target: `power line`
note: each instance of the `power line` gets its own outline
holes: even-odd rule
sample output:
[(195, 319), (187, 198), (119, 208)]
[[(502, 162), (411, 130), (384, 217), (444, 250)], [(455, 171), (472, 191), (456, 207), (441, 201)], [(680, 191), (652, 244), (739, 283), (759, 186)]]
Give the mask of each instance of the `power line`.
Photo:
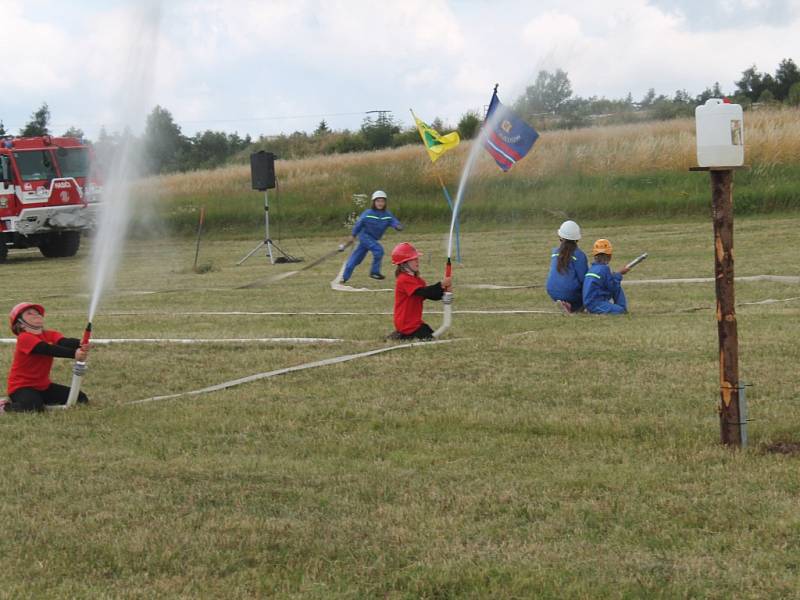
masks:
[(249, 117), (233, 119), (212, 119), (190, 120), (176, 120), (176, 122), (189, 124), (194, 123), (207, 123), (240, 122), (246, 122), (272, 120), (284, 120), (310, 118), (321, 118), (343, 116), (353, 116), (367, 114), (374, 111), (359, 111), (357, 112), (319, 114), (293, 115), (284, 116), (262, 117)]

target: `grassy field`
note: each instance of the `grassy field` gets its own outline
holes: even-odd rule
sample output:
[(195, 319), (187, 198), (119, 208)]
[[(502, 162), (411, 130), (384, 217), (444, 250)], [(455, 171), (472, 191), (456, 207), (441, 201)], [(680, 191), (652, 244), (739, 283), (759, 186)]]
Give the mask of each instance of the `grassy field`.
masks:
[[(105, 298), (94, 324), (97, 338), (211, 338), (303, 336), (342, 338), (338, 344), (124, 344), (95, 347), (84, 384), (92, 405), (64, 413), (0, 416), (0, 451), (4, 457), (0, 495), (0, 598), (302, 597), (307, 598), (789, 598), (800, 589), (799, 457), (769, 453), (769, 443), (800, 440), (797, 383), (799, 286), (765, 282), (737, 283), (742, 378), (749, 383), (751, 448), (737, 453), (719, 446), (717, 345), (713, 284), (626, 285), (632, 313), (621, 318), (565, 317), (555, 312), (543, 289), (485, 290), (466, 286), (481, 283), (542, 285), (558, 219), (534, 227), (476, 231), (465, 225), (464, 264), (455, 267), (456, 310), (540, 310), (527, 314), (455, 313), (448, 344), (415, 347), (235, 387), (223, 392), (140, 405), (127, 403), (159, 394), (176, 393), (304, 362), (384, 347), (391, 323), (392, 294), (335, 292), (327, 285), (338, 269), (336, 260), (260, 290), (235, 287), (295, 267), (267, 265), (262, 255), (234, 267), (256, 240), (211, 240), (201, 248), (202, 275), (192, 273), (193, 243), (167, 238), (129, 245), (114, 291)], [(710, 276), (714, 267), (710, 219), (663, 223), (652, 220), (613, 226), (584, 219), (584, 246), (601, 235), (615, 242), (617, 264), (646, 250), (652, 255), (625, 280)], [(6, 308), (25, 298), (46, 304), (48, 326), (77, 336), (86, 321), (86, 248), (75, 259), (45, 260), (32, 253), (12, 253), (3, 268), (7, 282), (0, 293)], [(786, 241), (796, 239), (796, 218), (737, 217), (736, 274), (799, 274)], [(425, 254), (422, 274), (437, 280), (444, 262), (442, 234), (414, 235)], [(359, 315), (278, 315), (198, 314), (224, 311), (355, 312)], [(305, 258), (320, 256), (336, 242), (333, 236), (304, 239)], [(361, 266), (352, 284), (378, 288)], [(61, 360), (53, 379), (68, 382), (69, 365)], [(12, 346), (2, 346), (0, 370), (8, 371)], [(439, 325), (438, 304), (428, 303), (428, 323)], [(401, 241), (390, 232), (385, 245)]]
[[(693, 119), (602, 127), (544, 133), (529, 156), (504, 175), (487, 153), (482, 152), (469, 185), (463, 220), (470, 227), (487, 229), (568, 216), (582, 219), (657, 218), (683, 218), (708, 214), (708, 176), (687, 171), (696, 163)], [(465, 142), (432, 165), (421, 144), (386, 151), (310, 158), (275, 163), (280, 187), (271, 193), (273, 218), (289, 233), (314, 236), (343, 227), (346, 215), (353, 210), (351, 195), (381, 189), (388, 191), (390, 208), (417, 231), (434, 231), (449, 213), (437, 179), (440, 175), (454, 196), (470, 144)], [(200, 206), (207, 208), (209, 224), (218, 234), (233, 238), (257, 227), (263, 216), (263, 195), (250, 189), (249, 166), (237, 165), (214, 170), (164, 176), (145, 181), (138, 190), (142, 220), (136, 227), (140, 233), (162, 228), (185, 235), (194, 230)], [(750, 169), (736, 173), (737, 214), (774, 214), (800, 210), (800, 109), (747, 112), (745, 158)]]

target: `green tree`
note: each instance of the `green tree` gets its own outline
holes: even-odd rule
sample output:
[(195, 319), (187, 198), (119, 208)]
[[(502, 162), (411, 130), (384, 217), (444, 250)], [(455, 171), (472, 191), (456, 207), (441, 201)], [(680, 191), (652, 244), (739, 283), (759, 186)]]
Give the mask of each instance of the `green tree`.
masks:
[(2, 120), (0, 120), (0, 137), (4, 137), (8, 135), (5, 128), (4, 124)]
[(570, 129), (589, 126), (591, 122), (590, 117), (595, 111), (596, 108), (601, 108), (597, 104), (597, 98), (594, 97), (587, 99), (580, 97), (572, 97), (562, 104), (559, 111), (561, 118), (553, 124), (553, 127), (560, 129)]
[[(800, 106), (800, 81), (792, 85), (789, 90), (786, 101), (789, 106), (797, 107)], [(2, 124), (0, 121), (0, 127)]]
[(711, 88), (707, 88), (699, 95), (695, 99), (695, 104), (699, 105), (705, 103), (708, 99), (713, 98), (722, 98), (724, 95), (721, 89), (719, 82), (715, 82), (714, 86)]
[(629, 92), (624, 100), (624, 104), (628, 109), (632, 108), (634, 104), (634, 100), (631, 92)]
[(754, 65), (742, 72), (742, 78), (735, 83), (737, 87), (737, 93), (746, 96), (753, 101), (757, 101), (765, 89), (769, 89), (774, 82), (771, 76), (757, 71), (756, 65)]
[(393, 135), (392, 140), (392, 147), (398, 147), (411, 144), (416, 144), (420, 143), (420, 138), (418, 130), (414, 125)]
[(81, 139), (84, 138), (84, 133), (82, 129), (72, 126), (71, 125), (62, 135), (62, 137), (73, 137)]
[(175, 123), (171, 114), (168, 110), (157, 105), (147, 117), (143, 141), (147, 171), (153, 174), (170, 172), (179, 170), (184, 164), (188, 143), (186, 139), (181, 132), (180, 126)]
[(330, 153), (346, 153), (363, 151), (368, 149), (367, 142), (361, 132), (352, 132), (348, 130), (347, 130), (333, 136), (334, 140), (330, 147)]
[(673, 98), (673, 103), (681, 105), (688, 105), (693, 103), (692, 98), (686, 90), (677, 90)]
[(758, 102), (764, 104), (772, 104), (776, 102), (775, 94), (769, 89), (764, 89), (758, 99)]
[(40, 108), (32, 114), (30, 120), (23, 128), (20, 132), (21, 137), (31, 137), (47, 135), (50, 133), (48, 127), (50, 116), (50, 111), (46, 102), (43, 102)]
[(219, 166), (224, 163), (232, 152), (229, 137), (223, 132), (216, 132), (208, 130), (197, 134), (189, 140), (191, 151), (189, 152), (188, 159), (184, 164), (184, 166), (191, 169), (206, 168), (214, 168)]
[(364, 120), (361, 127), (361, 133), (369, 149), (378, 149), (392, 146), (393, 136), (400, 132), (400, 128), (395, 124), (392, 116), (382, 111), (375, 120), (368, 116)]
[(773, 91), (777, 100), (783, 101), (788, 98), (791, 87), (796, 83), (800, 82), (800, 71), (792, 59), (783, 59), (779, 65), (774, 78), (775, 83)]
[(527, 87), (525, 93), (515, 102), (515, 108), (524, 115), (529, 116), (544, 113), (557, 113), (559, 109), (572, 95), (572, 89), (567, 73), (559, 68), (554, 74), (542, 69), (538, 74), (536, 80), (532, 86)]
[(481, 125), (481, 120), (476, 111), (469, 111), (461, 117), (458, 123), (457, 130), (461, 139), (473, 139), (477, 134)]
[(655, 89), (650, 87), (648, 91), (645, 95), (640, 102), (640, 107), (645, 108), (652, 106), (655, 100), (656, 96)]
[(315, 136), (320, 137), (331, 133), (331, 131), (327, 124), (323, 118), (320, 122), (313, 134)]

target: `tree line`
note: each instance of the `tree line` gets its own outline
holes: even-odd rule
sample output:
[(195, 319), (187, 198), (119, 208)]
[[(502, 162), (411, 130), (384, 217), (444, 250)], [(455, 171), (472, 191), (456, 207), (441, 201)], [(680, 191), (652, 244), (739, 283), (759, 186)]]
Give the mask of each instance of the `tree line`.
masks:
[[(366, 151), (420, 143), (416, 126), (402, 128), (388, 111), (379, 112), (376, 117), (366, 116), (358, 130), (332, 130), (323, 119), (312, 133), (300, 131), (274, 136), (260, 136), (254, 140), (248, 135), (207, 130), (191, 136), (185, 136), (169, 110), (157, 105), (147, 117), (143, 134), (137, 137), (127, 130), (109, 134), (103, 126), (94, 145), (99, 164), (107, 164), (123, 140), (140, 145), (144, 162), (143, 169), (146, 175), (215, 168), (228, 163), (246, 163), (251, 152), (263, 149), (274, 153), (281, 159), (301, 158), (314, 155)], [(774, 74), (759, 72), (755, 65), (745, 70), (730, 94), (725, 94), (718, 81), (694, 97), (685, 90), (677, 90), (672, 96), (658, 95), (652, 87), (638, 102), (630, 94), (620, 99), (574, 96), (568, 74), (562, 70), (539, 72), (536, 79), (512, 105), (517, 113), (539, 130), (652, 120), (662, 120), (694, 115), (694, 108), (710, 98), (727, 96), (747, 109), (765, 105), (800, 106), (800, 71), (792, 59), (783, 59)], [(435, 118), (429, 125), (440, 132), (458, 131), (462, 139), (471, 139), (477, 134), (484, 116), (473, 110), (463, 114), (455, 127)], [(25, 137), (50, 134), (50, 111), (46, 102), (32, 114), (18, 135)], [(70, 127), (62, 135), (84, 138), (80, 128)], [(9, 135), (0, 119), (0, 138)]]
[(731, 93), (724, 92), (718, 81), (696, 96), (692, 96), (684, 89), (676, 91), (673, 96), (657, 95), (654, 88), (650, 88), (643, 98), (636, 102), (631, 95), (621, 99), (610, 99), (594, 96), (586, 98), (573, 95), (571, 84), (567, 73), (559, 69), (554, 72), (540, 71), (534, 83), (528, 87), (514, 104), (515, 111), (539, 129), (584, 127), (596, 122), (609, 123), (648, 120), (664, 120), (681, 117), (693, 116), (695, 108), (710, 98), (727, 97), (747, 109), (761, 105), (783, 105), (795, 107), (800, 106), (800, 71), (793, 59), (783, 59), (773, 75), (759, 72), (755, 64), (743, 72), (740, 80), (734, 82), (735, 88)]

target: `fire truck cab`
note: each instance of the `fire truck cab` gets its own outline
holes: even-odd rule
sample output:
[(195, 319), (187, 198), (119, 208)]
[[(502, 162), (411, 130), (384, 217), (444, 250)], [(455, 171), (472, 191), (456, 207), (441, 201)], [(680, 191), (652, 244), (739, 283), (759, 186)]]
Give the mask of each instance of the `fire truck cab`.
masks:
[(0, 262), (5, 261), (9, 248), (38, 247), (45, 257), (73, 257), (79, 249), (82, 232), (95, 227), (100, 191), (99, 183), (90, 175), (91, 148), (75, 137), (54, 137), (47, 135), (42, 137), (19, 138), (5, 138), (0, 142)]

